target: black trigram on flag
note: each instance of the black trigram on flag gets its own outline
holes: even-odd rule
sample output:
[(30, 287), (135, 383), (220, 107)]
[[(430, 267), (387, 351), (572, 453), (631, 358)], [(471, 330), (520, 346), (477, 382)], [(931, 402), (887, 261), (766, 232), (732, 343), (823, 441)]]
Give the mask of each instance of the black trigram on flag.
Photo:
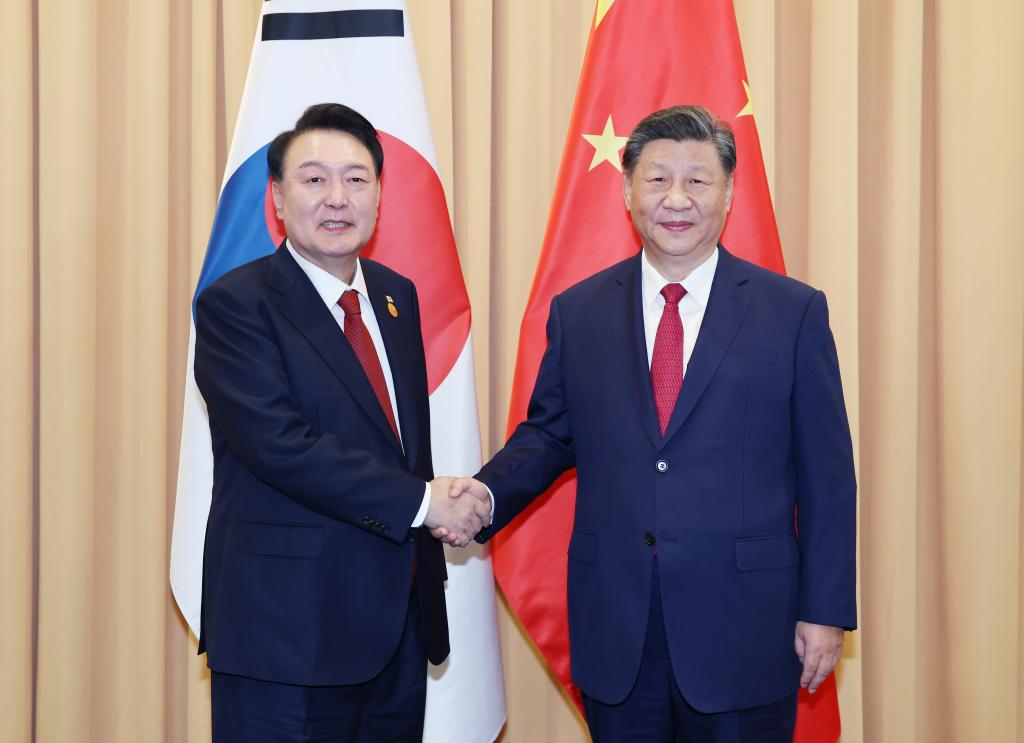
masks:
[(263, 16), (262, 41), (281, 40), (308, 40), (369, 37), (404, 36), (403, 10), (382, 9), (378, 10), (347, 10), (324, 12), (294, 13), (268, 13)]

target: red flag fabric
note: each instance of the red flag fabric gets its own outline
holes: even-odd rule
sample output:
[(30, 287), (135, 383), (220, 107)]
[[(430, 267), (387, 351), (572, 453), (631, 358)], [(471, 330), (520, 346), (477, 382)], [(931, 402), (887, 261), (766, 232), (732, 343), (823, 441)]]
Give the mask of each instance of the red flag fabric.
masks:
[[(598, 0), (537, 271), (522, 322), (509, 417), (509, 434), (524, 418), (546, 342), (545, 327), (551, 298), (575, 283), (639, 250), (640, 244), (623, 203), (620, 153), (631, 130), (648, 113), (672, 105), (698, 103), (732, 124), (738, 150), (734, 200), (721, 242), (734, 254), (775, 271), (784, 272), (781, 247), (766, 180), (732, 0), (684, 0), (662, 1)], [(581, 699), (570, 678), (566, 598), (567, 556), (575, 496), (575, 472), (568, 473), (495, 538), (493, 561), (495, 574), (508, 602), (578, 705)], [(834, 681), (830, 678), (813, 697), (801, 692), (795, 741), (802, 743), (835, 743), (839, 735), (839, 712)]]

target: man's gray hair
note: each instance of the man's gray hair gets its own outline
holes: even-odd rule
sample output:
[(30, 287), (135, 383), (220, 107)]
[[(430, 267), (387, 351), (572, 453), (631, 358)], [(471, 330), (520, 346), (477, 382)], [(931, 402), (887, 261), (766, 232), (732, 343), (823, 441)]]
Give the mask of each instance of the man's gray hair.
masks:
[(625, 174), (630, 176), (645, 145), (654, 140), (665, 139), (676, 141), (687, 141), (710, 142), (714, 144), (723, 170), (727, 178), (734, 172), (737, 160), (734, 135), (729, 124), (701, 106), (691, 105), (677, 105), (654, 112), (639, 122), (628, 139), (623, 152), (622, 163)]

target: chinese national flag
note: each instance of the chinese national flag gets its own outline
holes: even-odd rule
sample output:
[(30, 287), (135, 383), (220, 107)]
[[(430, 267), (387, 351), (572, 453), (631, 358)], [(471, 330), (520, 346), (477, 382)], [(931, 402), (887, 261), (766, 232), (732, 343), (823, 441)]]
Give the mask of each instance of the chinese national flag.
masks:
[[(629, 133), (645, 115), (677, 103), (702, 105), (733, 125), (738, 153), (734, 201), (721, 242), (734, 254), (782, 273), (784, 264), (760, 150), (732, 0), (598, 0), (539, 263), (522, 323), (509, 417), (509, 434), (524, 417), (546, 342), (545, 327), (551, 297), (577, 282), (635, 253), (641, 247), (623, 203), (620, 153)], [(567, 551), (576, 492), (574, 473), (568, 473), (495, 538), (494, 571), (507, 600), (571, 695), (579, 702), (579, 694), (571, 682), (566, 607)], [(831, 676), (812, 698), (801, 690), (795, 740), (799, 743), (836, 743), (840, 728), (835, 684)]]

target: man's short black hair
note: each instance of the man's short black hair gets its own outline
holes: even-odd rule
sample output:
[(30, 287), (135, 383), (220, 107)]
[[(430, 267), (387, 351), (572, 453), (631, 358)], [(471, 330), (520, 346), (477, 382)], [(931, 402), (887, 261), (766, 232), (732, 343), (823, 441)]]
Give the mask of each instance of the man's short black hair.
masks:
[(631, 175), (645, 145), (653, 140), (664, 139), (676, 141), (712, 142), (715, 146), (722, 169), (727, 177), (733, 174), (737, 161), (735, 140), (730, 125), (703, 107), (694, 105), (678, 105), (654, 112), (639, 122), (627, 141), (623, 152), (622, 163), (625, 175)]
[(367, 119), (352, 108), (339, 103), (322, 103), (309, 106), (297, 121), (294, 128), (278, 135), (272, 142), (267, 153), (267, 160), (271, 177), (276, 182), (280, 182), (283, 176), (284, 160), (289, 147), (296, 137), (308, 131), (319, 130), (337, 131), (349, 134), (363, 144), (370, 153), (374, 162), (377, 176), (380, 177), (383, 166), (383, 151), (377, 131)]

